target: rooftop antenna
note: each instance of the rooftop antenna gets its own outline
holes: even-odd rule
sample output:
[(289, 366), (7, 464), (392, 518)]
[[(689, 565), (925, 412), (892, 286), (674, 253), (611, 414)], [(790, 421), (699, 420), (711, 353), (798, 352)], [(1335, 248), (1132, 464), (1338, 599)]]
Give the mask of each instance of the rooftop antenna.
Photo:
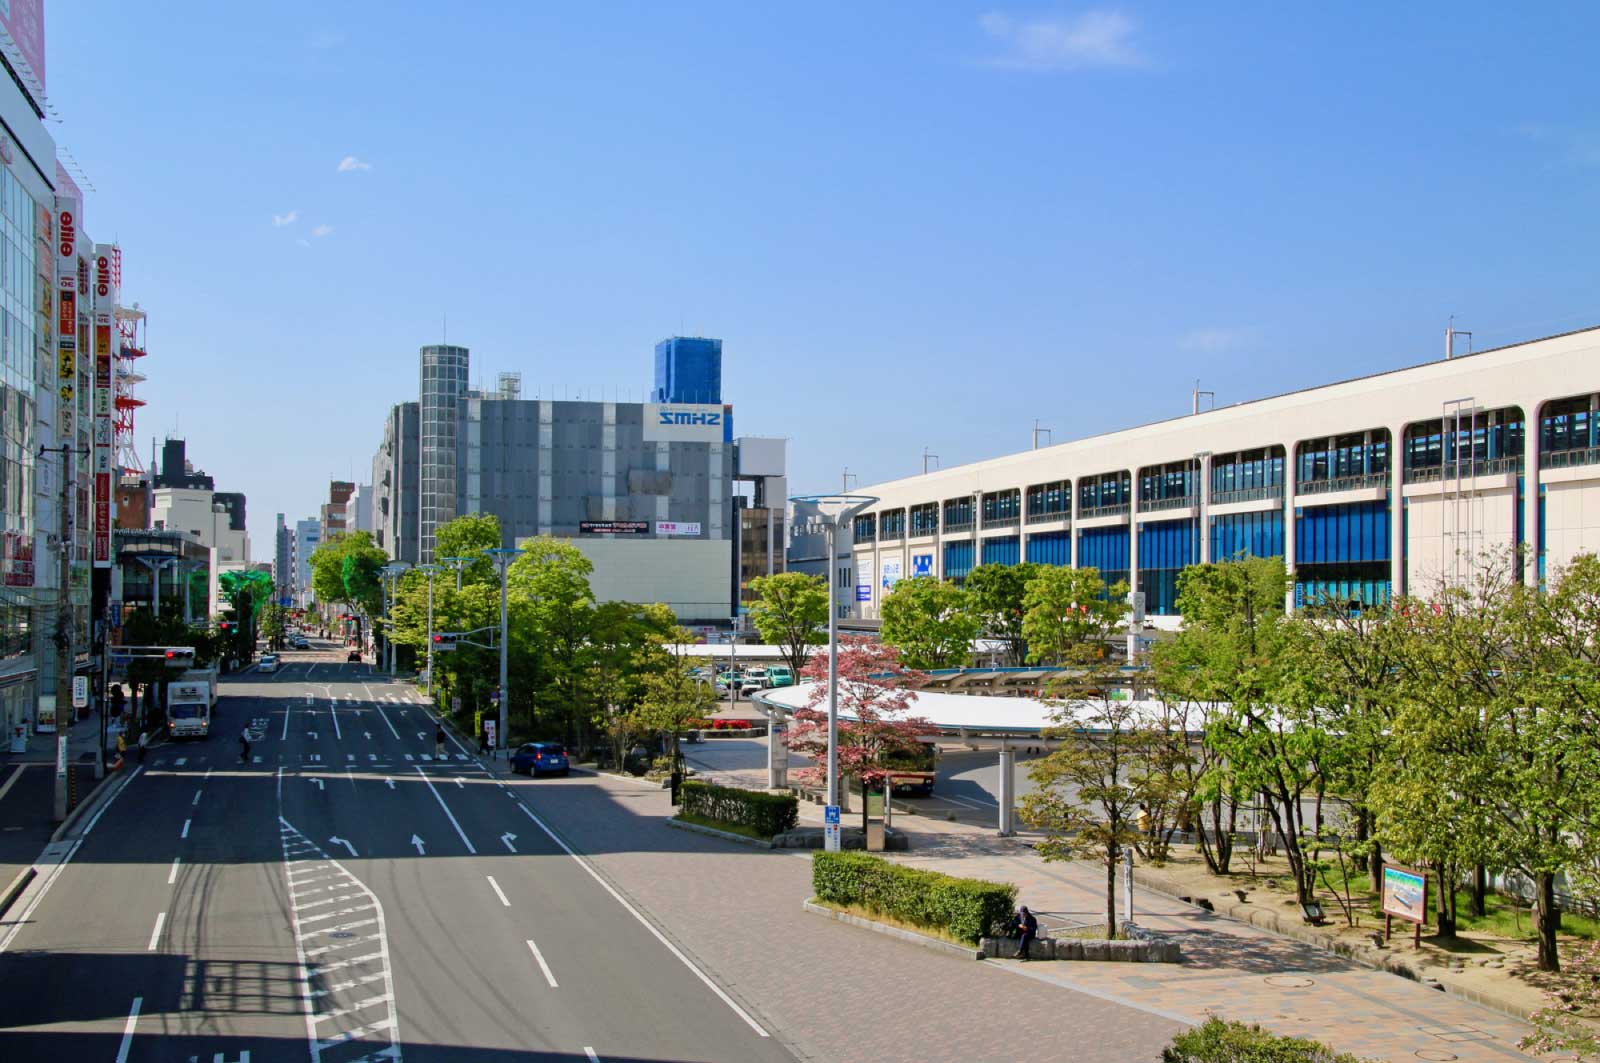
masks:
[(1032, 449), (1039, 449), (1039, 441), (1041, 433), (1048, 437), (1051, 444), (1053, 444), (1053, 432), (1051, 428), (1047, 427), (1041, 427), (1038, 420), (1035, 419), (1032, 431)]
[(1192, 396), (1192, 413), (1197, 416), (1201, 411), (1201, 401), (1202, 397), (1210, 399), (1210, 409), (1215, 410), (1215, 391), (1200, 390), (1200, 380), (1196, 379)]
[(1472, 353), (1471, 339), (1473, 335), (1472, 331), (1456, 330), (1453, 325), (1454, 315), (1450, 315), (1445, 335), (1445, 346), (1444, 356), (1447, 361), (1455, 357), (1454, 348), (1454, 341), (1457, 336), (1464, 336), (1468, 338), (1468, 354)]
[(922, 455), (922, 471), (925, 476), (929, 471), (929, 464), (930, 460), (936, 464), (940, 461), (939, 456), (930, 453), (929, 448), (925, 445)]
[(842, 477), (842, 493), (848, 493), (851, 489), (851, 480), (854, 479), (859, 485), (859, 477), (855, 474), (850, 473), (847, 467), (843, 470)]

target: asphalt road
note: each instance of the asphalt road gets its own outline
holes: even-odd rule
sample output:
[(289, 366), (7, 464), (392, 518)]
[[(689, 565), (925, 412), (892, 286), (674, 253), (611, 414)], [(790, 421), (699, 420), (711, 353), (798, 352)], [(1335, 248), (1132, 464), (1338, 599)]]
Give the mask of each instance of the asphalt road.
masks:
[[(225, 681), (210, 739), (160, 746), (93, 826), (57, 875), (43, 875), (0, 924), (0, 1059), (155, 1061), (327, 1061), (674, 1060), (736, 1063), (793, 1059), (787, 1047), (730, 991), (699, 965), (538, 814), (538, 783), (491, 772), (452, 741), (443, 759), (435, 757), (432, 717), (413, 695), (325, 644), (319, 652), (286, 654), (283, 671)], [(241, 764), (237, 736), (244, 726), (253, 730), (249, 758)]]

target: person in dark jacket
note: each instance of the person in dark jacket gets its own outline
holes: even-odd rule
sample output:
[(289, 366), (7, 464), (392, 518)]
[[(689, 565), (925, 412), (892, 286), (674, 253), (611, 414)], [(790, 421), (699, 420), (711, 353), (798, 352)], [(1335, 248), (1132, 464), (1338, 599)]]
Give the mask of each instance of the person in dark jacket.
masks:
[(1028, 962), (1029, 947), (1036, 937), (1038, 926), (1037, 918), (1023, 905), (1019, 910), (1015, 926), (1020, 933), (1017, 956), (1020, 962)]

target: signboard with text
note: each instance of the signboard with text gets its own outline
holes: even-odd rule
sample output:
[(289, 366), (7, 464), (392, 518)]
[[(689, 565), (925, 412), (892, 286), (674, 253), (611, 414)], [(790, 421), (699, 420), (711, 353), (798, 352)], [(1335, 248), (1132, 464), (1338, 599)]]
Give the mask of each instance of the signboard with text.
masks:
[(860, 602), (872, 602), (872, 595), (874, 579), (874, 567), (871, 559), (863, 559), (858, 562), (855, 586), (855, 601)]
[(881, 563), (881, 587), (885, 595), (891, 592), (902, 577), (902, 562), (899, 557), (893, 558), (882, 558)]
[(731, 407), (706, 404), (662, 404), (648, 403), (643, 406), (642, 439), (646, 442), (701, 442), (714, 443), (731, 442)]
[(687, 522), (655, 521), (655, 533), (660, 536), (687, 536), (698, 537), (701, 533), (702, 525), (698, 522)]
[(648, 534), (650, 530), (649, 522), (642, 521), (614, 521), (581, 521), (579, 527), (581, 534)]
[(1426, 921), (1428, 898), (1428, 877), (1426, 873), (1399, 866), (1384, 864), (1382, 871), (1381, 908), (1384, 915), (1384, 939), (1389, 939), (1393, 921), (1397, 919), (1413, 924), (1413, 946), (1420, 948), (1421, 930)]

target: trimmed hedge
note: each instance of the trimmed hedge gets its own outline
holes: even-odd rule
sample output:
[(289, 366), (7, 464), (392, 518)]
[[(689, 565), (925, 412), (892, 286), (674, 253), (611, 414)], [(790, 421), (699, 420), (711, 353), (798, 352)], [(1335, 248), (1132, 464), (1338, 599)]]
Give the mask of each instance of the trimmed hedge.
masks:
[(915, 925), (944, 931), (958, 940), (976, 945), (983, 936), (1005, 936), (1013, 919), (1017, 889), (1014, 885), (957, 877), (907, 867), (861, 852), (814, 852), (813, 857), (813, 891), (820, 900), (840, 905), (853, 905)]
[(680, 787), (679, 802), (682, 810), (711, 820), (748, 827), (767, 838), (794, 829), (798, 820), (798, 799), (792, 794), (775, 794), (686, 780)]
[(1212, 1016), (1203, 1024), (1177, 1035), (1162, 1054), (1162, 1063), (1363, 1063), (1356, 1056), (1337, 1052), (1323, 1044), (1308, 1039), (1274, 1034), (1257, 1025), (1222, 1020)]

